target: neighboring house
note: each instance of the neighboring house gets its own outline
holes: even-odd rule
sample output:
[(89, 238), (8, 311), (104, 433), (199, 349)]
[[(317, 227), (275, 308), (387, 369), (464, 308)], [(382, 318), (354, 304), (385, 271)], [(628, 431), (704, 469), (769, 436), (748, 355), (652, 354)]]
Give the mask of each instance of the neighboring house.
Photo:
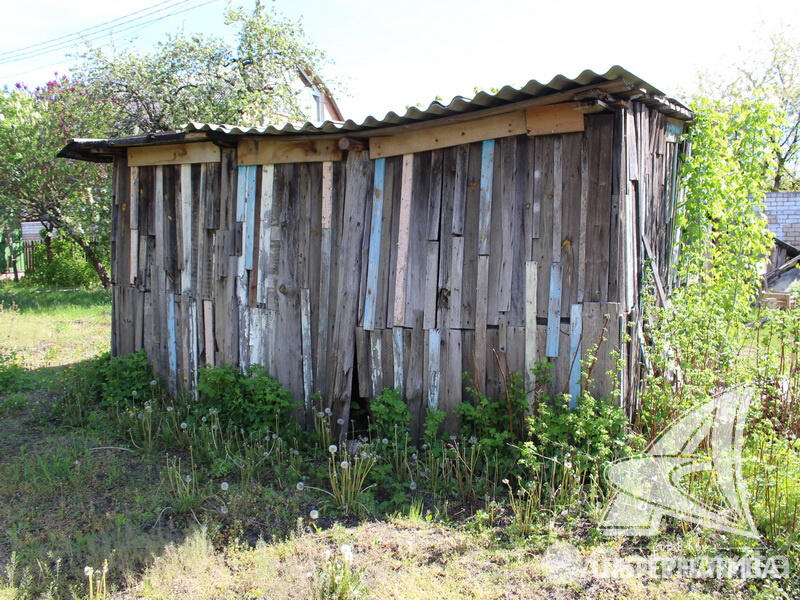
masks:
[(22, 241), (26, 243), (41, 242), (42, 240), (41, 232), (45, 225), (39, 221), (21, 222)]
[(800, 271), (797, 267), (800, 253), (800, 192), (773, 192), (766, 195), (765, 202), (765, 212), (768, 222), (768, 228), (775, 236), (775, 244), (768, 263), (765, 275), (766, 288), (769, 292), (780, 293), (787, 293), (800, 287)]
[[(115, 185), (112, 221), (113, 321), (112, 350), (116, 356), (142, 349), (173, 389), (193, 387), (201, 364), (262, 365), (305, 403), (308, 418), (315, 395), (348, 427), (351, 402), (364, 403), (388, 386), (401, 389), (419, 428), (429, 407), (447, 411), (449, 429), (456, 427), (455, 409), (467, 393), (463, 372), (470, 372), (473, 387), (501, 398), (505, 369), (526, 373), (525, 388), (531, 399), (537, 387), (530, 373), (539, 360), (552, 363), (551, 394), (570, 393), (576, 402), (582, 386), (580, 361), (597, 346), (591, 390), (634, 411), (643, 339), (641, 284), (655, 285), (662, 303), (671, 280), (682, 132), (693, 113), (620, 66), (600, 75), (586, 70), (573, 80), (560, 75), (545, 84), (533, 80), (518, 90), (507, 85), (495, 94), (484, 93), (363, 121), (249, 128), (193, 123), (182, 130), (115, 139), (71, 141), (60, 153), (61, 157), (113, 163)], [(626, 361), (624, 371), (612, 376), (619, 357)]]
[(778, 239), (794, 247), (800, 247), (800, 192), (773, 192), (766, 195), (765, 202), (765, 211), (768, 222), (768, 227)]

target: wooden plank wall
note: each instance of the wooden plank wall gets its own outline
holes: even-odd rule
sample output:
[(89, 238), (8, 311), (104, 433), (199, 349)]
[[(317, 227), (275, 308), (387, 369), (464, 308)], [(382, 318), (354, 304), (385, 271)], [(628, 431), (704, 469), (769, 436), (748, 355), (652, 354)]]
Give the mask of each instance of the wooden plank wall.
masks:
[[(553, 376), (545, 391), (578, 395), (582, 386), (580, 359), (592, 368), (592, 391), (632, 406), (639, 376), (640, 292), (643, 261), (652, 259), (661, 282), (668, 281), (676, 192), (677, 147), (665, 138), (666, 121), (661, 114), (634, 103), (632, 110), (585, 116), (585, 131), (557, 135), (513, 136), (371, 161), (367, 152), (349, 152), (342, 161), (237, 166), (236, 149), (222, 149), (219, 162), (131, 167), (119, 159), (115, 167), (112, 245), (114, 288), (113, 353), (122, 354), (143, 348), (173, 390), (194, 388), (199, 364), (231, 364), (243, 369), (258, 363), (290, 389), (307, 413), (313, 392), (319, 392), (338, 417), (348, 420), (352, 390), (368, 399), (388, 386), (401, 388), (420, 428), (427, 406), (449, 411), (448, 429), (458, 426), (453, 410), (466, 396), (469, 381), (492, 397), (501, 396), (501, 368), (525, 373), (539, 360), (551, 361)], [(616, 351), (629, 361), (622, 374), (613, 374)], [(531, 395), (537, 384), (528, 373), (525, 386)], [(632, 340), (621, 345), (625, 332)]]

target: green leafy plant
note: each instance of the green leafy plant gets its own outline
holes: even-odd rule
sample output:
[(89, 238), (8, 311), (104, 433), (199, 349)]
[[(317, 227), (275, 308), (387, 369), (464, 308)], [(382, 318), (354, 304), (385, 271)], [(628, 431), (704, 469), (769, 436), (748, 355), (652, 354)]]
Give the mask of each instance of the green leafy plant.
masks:
[(398, 430), (403, 434), (407, 434), (411, 420), (411, 413), (400, 391), (388, 387), (369, 403), (372, 416), (371, 429), (381, 438), (387, 438), (395, 436)]
[(340, 551), (341, 555), (327, 556), (323, 565), (314, 572), (312, 587), (312, 600), (354, 600), (365, 597), (366, 593), (361, 582), (361, 572), (352, 567), (353, 560), (352, 547), (346, 544), (341, 546)]

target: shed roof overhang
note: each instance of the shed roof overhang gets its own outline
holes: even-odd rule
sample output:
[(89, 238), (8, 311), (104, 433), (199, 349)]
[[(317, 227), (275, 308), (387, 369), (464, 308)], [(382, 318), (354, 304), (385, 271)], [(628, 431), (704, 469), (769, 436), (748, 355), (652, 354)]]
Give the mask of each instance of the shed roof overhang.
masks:
[[(658, 89), (619, 66), (614, 66), (602, 75), (587, 69), (574, 79), (558, 75), (544, 85), (533, 79), (520, 89), (506, 86), (494, 94), (480, 92), (471, 99), (457, 96), (447, 106), (435, 100), (424, 110), (411, 106), (402, 116), (390, 111), (382, 120), (369, 115), (360, 125), (351, 120), (340, 122), (327, 121), (318, 126), (308, 122), (298, 128), (289, 123), (283, 126), (245, 127), (219, 124), (190, 122), (180, 130), (109, 139), (73, 139), (59, 152), (58, 157), (97, 162), (111, 162), (115, 156), (124, 155), (128, 148), (210, 141), (222, 146), (234, 146), (244, 139), (256, 140), (267, 138), (288, 142), (311, 141), (315, 143), (344, 138), (384, 138), (427, 128), (445, 126), (554, 104), (571, 103), (571, 108), (587, 113), (609, 110), (634, 100), (653, 108), (677, 121), (691, 121), (693, 113), (678, 101), (667, 97)], [(376, 154), (374, 144), (370, 144), (371, 153)]]

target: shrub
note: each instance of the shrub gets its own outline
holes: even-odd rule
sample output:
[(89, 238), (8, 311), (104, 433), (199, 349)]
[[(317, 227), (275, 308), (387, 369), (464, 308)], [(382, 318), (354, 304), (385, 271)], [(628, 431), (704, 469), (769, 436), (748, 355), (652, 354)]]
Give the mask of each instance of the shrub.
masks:
[(370, 426), (381, 438), (390, 438), (394, 436), (396, 428), (407, 435), (412, 416), (409, 409), (399, 390), (386, 387), (370, 404), (373, 419)]
[(203, 414), (212, 408), (217, 411), (222, 422), (231, 424), (250, 432), (262, 431), (270, 428), (281, 430), (297, 426), (291, 414), (295, 405), (291, 393), (276, 380), (268, 375), (261, 365), (252, 365), (245, 376), (230, 366), (202, 367), (198, 374), (198, 408)]
[(81, 249), (67, 239), (53, 239), (52, 246), (53, 258), (51, 262), (47, 260), (45, 243), (36, 244), (34, 248), (34, 255), (33, 266), (27, 270), (23, 279), (26, 283), (50, 287), (89, 287), (100, 283), (96, 272), (86, 259)]
[(0, 395), (17, 393), (25, 389), (29, 383), (28, 379), (28, 375), (21, 363), (21, 357), (13, 350), (7, 351), (0, 348)]

